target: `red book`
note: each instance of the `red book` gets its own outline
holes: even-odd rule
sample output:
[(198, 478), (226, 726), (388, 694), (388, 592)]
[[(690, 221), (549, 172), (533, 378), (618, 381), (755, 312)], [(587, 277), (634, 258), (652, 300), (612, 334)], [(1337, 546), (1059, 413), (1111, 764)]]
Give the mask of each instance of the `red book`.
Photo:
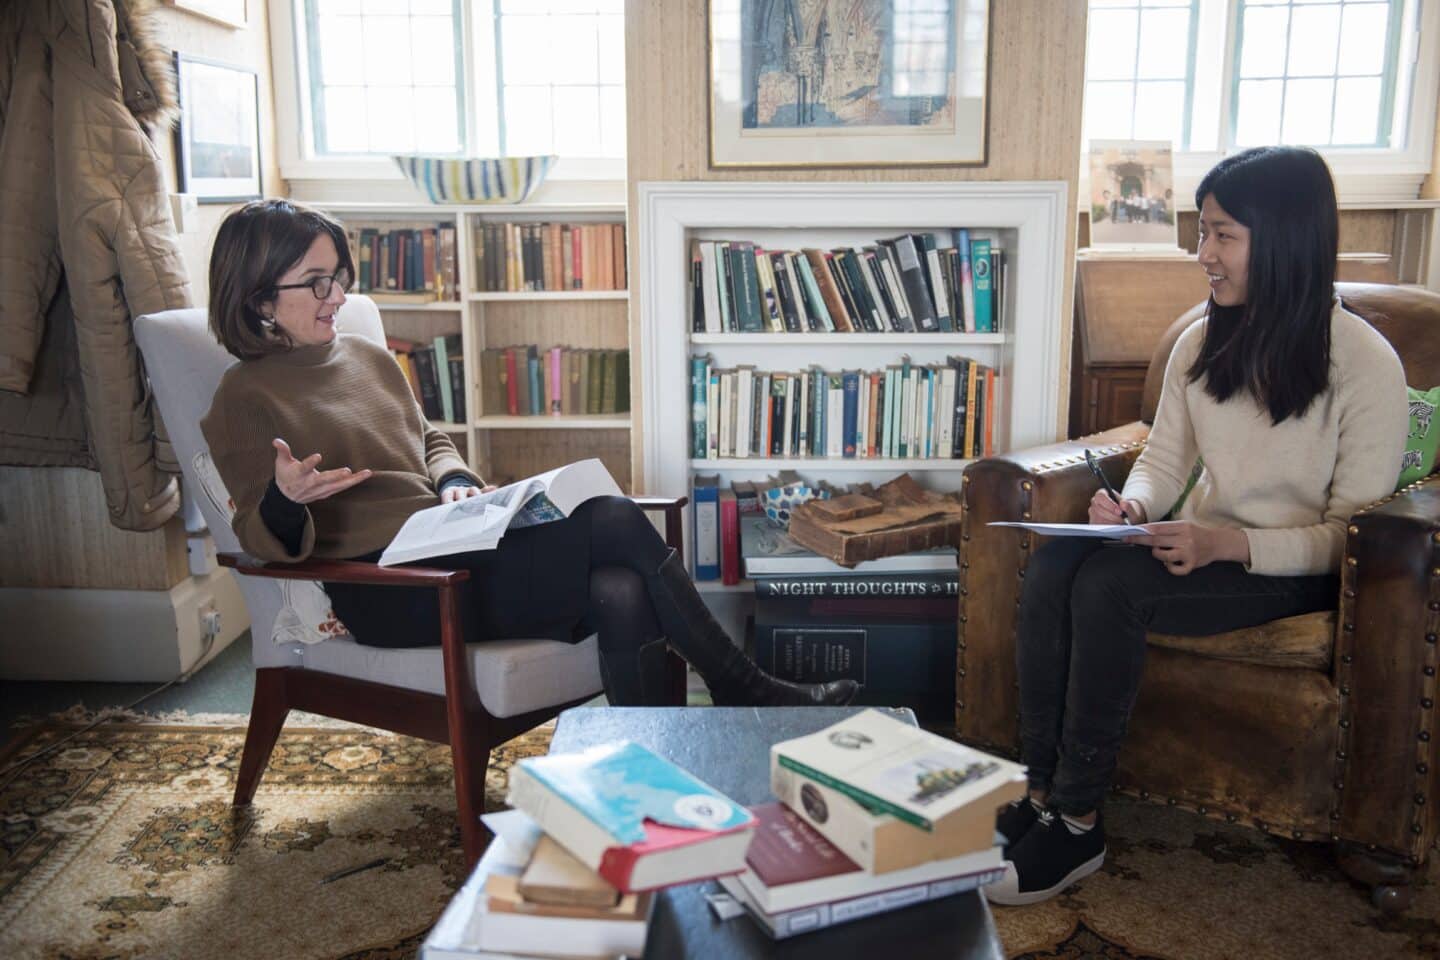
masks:
[(583, 228), (579, 225), (574, 225), (570, 232), (571, 239), (572, 279), (571, 286), (576, 289), (583, 288), (582, 273), (583, 265), (582, 260)]
[(719, 492), (719, 510), (722, 582), (727, 585), (734, 585), (740, 583), (740, 550), (738, 520), (738, 503), (734, 490), (724, 489)]
[(510, 416), (519, 415), (518, 383), (515, 352), (514, 348), (507, 348), (504, 353), (506, 376), (507, 410)]

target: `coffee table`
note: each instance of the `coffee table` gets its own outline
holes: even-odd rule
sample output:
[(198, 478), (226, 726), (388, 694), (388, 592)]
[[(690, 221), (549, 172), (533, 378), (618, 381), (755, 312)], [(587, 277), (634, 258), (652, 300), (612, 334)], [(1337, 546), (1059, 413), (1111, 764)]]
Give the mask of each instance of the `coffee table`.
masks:
[[(828, 960), (853, 956), (886, 956), (900, 949), (907, 960), (926, 958), (963, 958), (967, 960), (1003, 960), (1004, 953), (983, 894), (970, 892), (775, 942), (746, 916), (719, 922), (704, 898), (719, 887), (710, 881), (667, 889), (658, 898), (647, 937), (646, 960), (773, 958)], [(859, 707), (737, 708), (597, 708), (571, 708), (560, 715), (550, 751), (562, 754), (617, 740), (633, 740), (672, 761), (746, 806), (775, 800), (769, 788), (769, 748), (773, 743), (812, 733), (867, 708)], [(916, 723), (912, 711), (907, 709), (891, 711), (910, 724)]]

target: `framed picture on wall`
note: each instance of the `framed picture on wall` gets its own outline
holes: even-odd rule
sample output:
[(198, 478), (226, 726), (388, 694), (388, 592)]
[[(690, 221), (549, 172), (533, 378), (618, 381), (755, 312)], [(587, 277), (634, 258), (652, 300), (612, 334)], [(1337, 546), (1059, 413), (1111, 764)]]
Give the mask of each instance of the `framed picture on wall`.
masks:
[(196, 195), (199, 203), (227, 203), (260, 198), (262, 191), (260, 165), (258, 78), (254, 70), (175, 53), (181, 113), (176, 133), (180, 191)]
[(799, 0), (783, 4), (762, 0), (711, 0), (709, 19), (710, 89), (710, 158), (712, 167), (790, 167), (909, 165), (982, 165), (986, 163), (990, 0)]
[(182, 10), (231, 27), (244, 28), (247, 24), (247, 0), (165, 0), (168, 4)]

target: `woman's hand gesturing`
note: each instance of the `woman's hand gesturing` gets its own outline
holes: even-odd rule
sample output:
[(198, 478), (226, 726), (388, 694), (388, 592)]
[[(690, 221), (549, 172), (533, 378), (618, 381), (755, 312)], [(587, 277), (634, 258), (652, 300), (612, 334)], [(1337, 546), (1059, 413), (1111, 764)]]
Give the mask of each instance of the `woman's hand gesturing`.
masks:
[(304, 504), (327, 498), (368, 479), (371, 475), (370, 469), (354, 471), (347, 467), (322, 472), (315, 469), (321, 458), (321, 454), (317, 452), (297, 461), (285, 440), (277, 438), (271, 442), (277, 453), (275, 463), (275, 481), (282, 494), (294, 502)]

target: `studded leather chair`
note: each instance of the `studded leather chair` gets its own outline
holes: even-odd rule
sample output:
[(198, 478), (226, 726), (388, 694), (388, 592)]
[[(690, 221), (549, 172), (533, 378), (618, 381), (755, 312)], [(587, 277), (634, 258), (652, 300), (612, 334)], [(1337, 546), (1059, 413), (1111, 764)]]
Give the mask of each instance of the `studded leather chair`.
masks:
[[(1339, 610), (1284, 619), (1200, 640), (1150, 634), (1145, 676), (1119, 761), (1118, 790), (1295, 839), (1333, 842), (1342, 868), (1371, 887), (1377, 905), (1396, 911), (1409, 906), (1411, 876), (1425, 860), (1440, 830), (1440, 780), (1437, 672), (1440, 661), (1440, 477), (1440, 471), (1356, 513), (1348, 527)], [(1085, 447), (1100, 455), (1112, 482), (1124, 478), (1147, 440), (1169, 355), (1181, 331), (1203, 313), (1203, 303), (1184, 314), (1166, 332), (1147, 369), (1142, 420), (1093, 436), (981, 460), (965, 473), (956, 717), (959, 738), (1007, 752), (1018, 748), (1018, 695), (1014, 649), (1015, 614), (1027, 562), (1041, 539), (985, 525), (996, 520), (1083, 522), (1097, 483), (1082, 461)], [(1403, 361), (1408, 384), (1426, 389), (1440, 383), (1440, 295), (1383, 284), (1336, 284), (1344, 305), (1385, 334)]]

